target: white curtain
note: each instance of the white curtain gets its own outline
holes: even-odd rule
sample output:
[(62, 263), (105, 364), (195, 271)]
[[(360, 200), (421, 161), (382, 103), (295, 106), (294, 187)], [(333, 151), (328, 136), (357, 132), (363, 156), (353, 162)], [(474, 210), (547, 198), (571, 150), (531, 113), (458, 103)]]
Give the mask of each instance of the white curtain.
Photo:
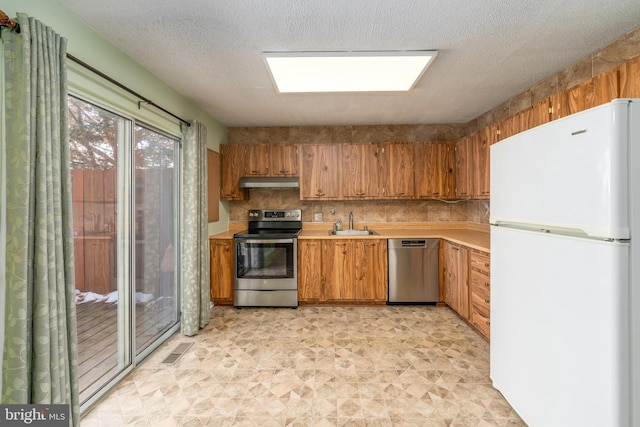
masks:
[(207, 131), (206, 126), (194, 120), (190, 126), (182, 125), (183, 140), (182, 161), (182, 223), (180, 264), (182, 297), (181, 312), (181, 332), (188, 336), (196, 335), (198, 330), (206, 325), (210, 319), (210, 277), (209, 260), (207, 200), (208, 196), (207, 179)]

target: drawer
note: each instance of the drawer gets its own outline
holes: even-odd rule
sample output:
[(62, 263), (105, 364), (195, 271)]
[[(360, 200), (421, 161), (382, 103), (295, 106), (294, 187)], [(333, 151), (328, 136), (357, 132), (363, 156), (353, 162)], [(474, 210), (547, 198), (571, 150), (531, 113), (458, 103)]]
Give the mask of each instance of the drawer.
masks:
[(488, 254), (480, 252), (472, 251), (470, 254), (470, 265), (472, 270), (482, 272), (489, 276), (490, 273), (490, 258)]
[(483, 292), (481, 293), (472, 291), (471, 297), (471, 301), (473, 305), (474, 304), (481, 306), (486, 306), (486, 312), (487, 318), (489, 315), (490, 297), (488, 292)]
[(489, 298), (490, 292), (490, 278), (486, 275), (478, 271), (472, 270), (470, 276), (471, 290), (472, 294), (477, 294), (487, 298)]
[(489, 304), (484, 303), (484, 300), (478, 298), (474, 296), (472, 299), (470, 318), (470, 323), (483, 335), (488, 339), (490, 336), (490, 309)]

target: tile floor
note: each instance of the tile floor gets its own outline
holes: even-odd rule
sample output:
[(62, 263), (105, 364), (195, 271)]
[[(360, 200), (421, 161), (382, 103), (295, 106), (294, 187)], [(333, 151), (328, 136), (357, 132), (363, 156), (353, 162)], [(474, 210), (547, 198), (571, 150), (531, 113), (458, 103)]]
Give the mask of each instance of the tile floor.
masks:
[[(489, 376), (489, 344), (447, 307), (419, 306), (335, 307), (301, 307), (295, 309), (237, 309), (230, 307), (214, 307), (210, 324), (195, 337), (174, 336), (140, 366), (81, 420), (81, 427), (126, 425), (141, 426), (438, 426), (526, 426), (492, 385)], [(175, 364), (162, 364), (163, 360), (181, 343), (194, 343)]]

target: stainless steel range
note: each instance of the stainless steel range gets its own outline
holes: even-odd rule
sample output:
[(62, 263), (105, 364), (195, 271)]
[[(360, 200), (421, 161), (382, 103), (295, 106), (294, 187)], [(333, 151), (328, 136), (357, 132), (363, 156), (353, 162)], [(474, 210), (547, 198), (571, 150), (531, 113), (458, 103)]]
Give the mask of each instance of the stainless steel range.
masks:
[(298, 307), (297, 258), (297, 238), (302, 228), (301, 210), (249, 210), (248, 231), (234, 235), (235, 258), (234, 303), (236, 307)]

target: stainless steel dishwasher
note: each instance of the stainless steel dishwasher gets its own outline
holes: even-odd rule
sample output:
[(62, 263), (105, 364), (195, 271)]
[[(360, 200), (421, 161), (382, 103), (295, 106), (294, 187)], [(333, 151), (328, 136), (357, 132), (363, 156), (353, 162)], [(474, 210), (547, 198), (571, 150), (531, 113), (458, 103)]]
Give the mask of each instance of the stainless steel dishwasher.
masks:
[(388, 272), (389, 276), (388, 297), (388, 304), (410, 304), (437, 303), (439, 299), (439, 239), (388, 239)]

